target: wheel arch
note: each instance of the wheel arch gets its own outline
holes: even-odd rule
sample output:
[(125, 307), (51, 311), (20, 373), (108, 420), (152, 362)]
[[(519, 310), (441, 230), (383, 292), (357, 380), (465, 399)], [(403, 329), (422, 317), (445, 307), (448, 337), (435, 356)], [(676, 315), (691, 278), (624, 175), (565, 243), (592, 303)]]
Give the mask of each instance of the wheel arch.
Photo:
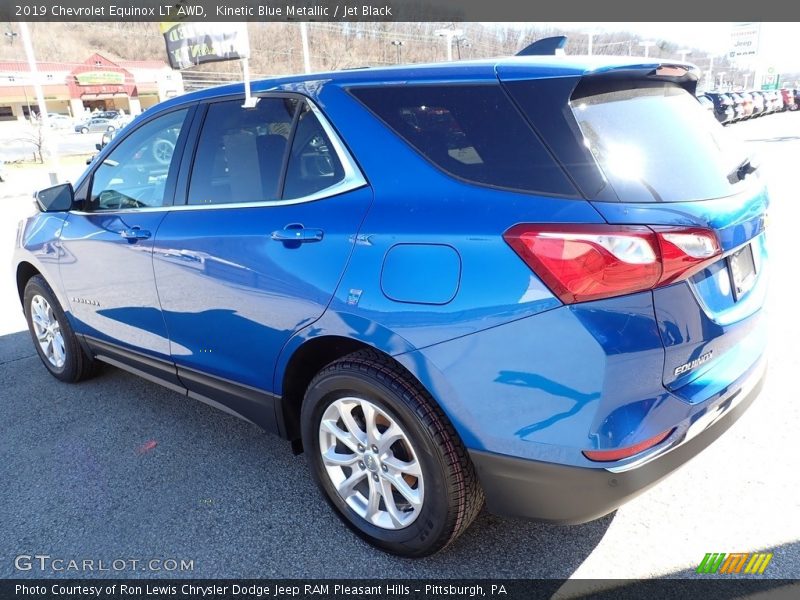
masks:
[(276, 406), (276, 416), (282, 435), (292, 442), (295, 452), (302, 452), (300, 425), (300, 414), (303, 400), (308, 386), (315, 375), (330, 363), (360, 350), (369, 349), (380, 354), (388, 359), (424, 388), (448, 419), (450, 418), (437, 396), (442, 391), (434, 381), (440, 379), (431, 372), (432, 365), (418, 365), (418, 356), (413, 360), (408, 360), (410, 354), (402, 353), (394, 353), (363, 340), (336, 334), (326, 334), (306, 339), (292, 351), (285, 364), (285, 368), (278, 376), (280, 399)]
[(37, 275), (44, 276), (39, 269), (29, 262), (23, 261), (17, 265), (16, 272), (16, 280), (19, 298), (21, 304), (23, 303), (25, 290), (28, 281), (33, 277)]

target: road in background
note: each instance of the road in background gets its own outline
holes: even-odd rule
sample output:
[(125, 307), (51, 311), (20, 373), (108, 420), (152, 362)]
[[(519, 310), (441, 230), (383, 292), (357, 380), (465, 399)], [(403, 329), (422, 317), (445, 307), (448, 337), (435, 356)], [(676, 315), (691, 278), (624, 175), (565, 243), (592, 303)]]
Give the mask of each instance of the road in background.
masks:
[[(23, 327), (13, 286), (1, 281), (0, 387), (4, 397), (0, 436), (0, 577), (65, 576), (61, 573), (14, 570), (16, 555), (42, 553), (65, 559), (181, 559), (195, 561), (192, 573), (142, 571), (117, 575), (197, 577), (511, 577), (602, 578), (691, 577), (706, 552), (772, 551), (775, 555), (764, 576), (779, 578), (800, 578), (800, 453), (797, 449), (800, 412), (795, 379), (800, 370), (796, 243), (800, 211), (797, 163), (800, 156), (800, 113), (774, 115), (730, 126), (730, 134), (743, 137), (762, 156), (772, 195), (769, 224), (771, 285), (769, 304), (771, 337), (770, 372), (766, 389), (750, 410), (722, 438), (684, 468), (610, 516), (585, 525), (560, 527), (481, 515), (465, 535), (440, 554), (423, 560), (400, 559), (372, 550), (338, 521), (311, 483), (304, 456), (293, 456), (288, 444), (230, 416), (109, 366), (100, 377), (78, 386), (64, 385), (50, 377), (35, 355), (28, 332), (14, 333)], [(5, 216), (25, 212), (28, 198), (1, 198), (0, 264), (8, 265), (13, 237)]]

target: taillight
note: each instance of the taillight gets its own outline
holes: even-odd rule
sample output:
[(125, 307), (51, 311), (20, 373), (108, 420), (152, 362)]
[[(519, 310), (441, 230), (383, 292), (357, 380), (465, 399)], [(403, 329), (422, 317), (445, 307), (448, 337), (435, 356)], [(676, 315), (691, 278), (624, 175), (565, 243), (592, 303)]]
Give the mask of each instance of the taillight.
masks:
[(568, 304), (622, 295), (650, 289), (689, 277), (715, 260), (721, 251), (715, 234), (708, 229), (691, 228), (602, 225), (547, 225), (521, 224), (513, 227), (504, 234), (504, 239), (526, 263), (563, 302)]
[(583, 451), (584, 456), (590, 460), (598, 462), (607, 462), (616, 461), (631, 457), (659, 444), (668, 438), (673, 433), (674, 428), (641, 442), (635, 445), (623, 448), (611, 450), (587, 450)]

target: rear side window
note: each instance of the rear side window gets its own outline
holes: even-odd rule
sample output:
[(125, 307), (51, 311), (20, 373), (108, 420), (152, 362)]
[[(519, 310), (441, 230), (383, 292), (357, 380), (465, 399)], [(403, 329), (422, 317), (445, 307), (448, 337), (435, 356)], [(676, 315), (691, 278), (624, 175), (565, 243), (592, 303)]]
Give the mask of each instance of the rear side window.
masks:
[(295, 113), (300, 102), (293, 98), (262, 98), (254, 109), (242, 109), (242, 100), (237, 100), (215, 103), (209, 106), (199, 140), (193, 167), (188, 199), (188, 204), (220, 204), (258, 202), (277, 200), (280, 196), (279, 186)]
[(427, 85), (415, 86), (368, 88), (354, 88), (349, 91), (379, 117), (402, 138), (436, 166), (457, 177), (475, 183), (523, 191), (575, 197), (576, 191), (537, 136), (498, 85)]
[(283, 193), (283, 199), (294, 199), (309, 196), (330, 187), (344, 179), (344, 171), (341, 163), (332, 146), (331, 142), (319, 120), (307, 104), (303, 104), (298, 118), (287, 169)]
[(572, 110), (583, 136), (578, 142), (586, 145), (623, 202), (669, 202), (703, 200), (727, 196), (739, 191), (745, 183), (736, 174), (747, 157), (743, 148), (690, 93), (674, 83), (642, 82), (635, 84), (579, 85), (571, 101)]

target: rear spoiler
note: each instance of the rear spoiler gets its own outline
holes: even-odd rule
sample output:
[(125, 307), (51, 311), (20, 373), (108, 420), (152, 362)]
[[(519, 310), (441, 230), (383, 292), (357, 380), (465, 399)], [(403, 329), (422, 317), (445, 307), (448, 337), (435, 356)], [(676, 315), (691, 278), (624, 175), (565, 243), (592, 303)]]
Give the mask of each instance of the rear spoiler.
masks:
[(674, 63), (649, 63), (651, 64), (630, 65), (602, 68), (585, 73), (581, 79), (581, 86), (591, 87), (593, 83), (601, 81), (628, 80), (663, 81), (679, 85), (695, 96), (700, 74), (700, 70), (690, 64)]

